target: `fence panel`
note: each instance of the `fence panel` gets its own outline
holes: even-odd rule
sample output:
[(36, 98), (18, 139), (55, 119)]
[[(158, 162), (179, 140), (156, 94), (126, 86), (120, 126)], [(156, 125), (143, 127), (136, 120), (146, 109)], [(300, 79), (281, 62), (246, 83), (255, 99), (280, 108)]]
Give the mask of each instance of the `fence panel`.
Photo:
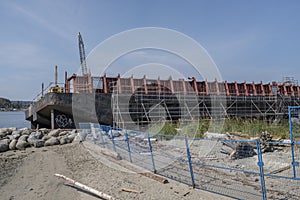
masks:
[(259, 172), (257, 152), (256, 150), (255, 142), (251, 141), (217, 140), (219, 139), (195, 139), (190, 141), (190, 148), (192, 157), (196, 188), (198, 188), (221, 194), (227, 196), (240, 199), (262, 199), (262, 195)]
[(299, 164), (299, 160), (300, 162), (299, 155), (299, 148), (296, 147), (299, 145), (300, 145), (300, 106), (292, 106), (288, 107), (289, 118), (290, 132), (291, 149), (292, 157), (293, 173), (294, 179), (299, 179), (300, 177), (299, 171), (300, 173)]
[[(126, 154), (125, 159), (133, 163), (138, 166), (150, 171), (153, 171), (153, 164), (149, 145), (148, 140), (148, 134), (146, 133), (140, 132), (138, 131), (126, 130), (126, 132), (128, 139), (128, 143), (126, 143), (126, 145), (125, 149), (127, 150)], [(130, 153), (129, 155), (128, 149), (128, 145), (130, 149)], [(126, 139), (126, 134), (125, 137)]]
[(154, 160), (156, 168), (156, 173), (169, 178), (189, 185), (193, 185), (192, 181), (190, 169), (188, 161), (187, 150), (185, 141), (184, 137), (179, 136), (165, 135), (159, 134), (152, 137), (152, 143)]

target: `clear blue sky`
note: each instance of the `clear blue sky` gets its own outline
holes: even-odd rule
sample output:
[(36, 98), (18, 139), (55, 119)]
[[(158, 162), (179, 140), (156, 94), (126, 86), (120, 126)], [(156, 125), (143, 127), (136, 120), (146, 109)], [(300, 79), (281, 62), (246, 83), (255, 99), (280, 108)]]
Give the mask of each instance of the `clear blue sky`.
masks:
[(163, 27), (173, 29), (183, 33), (193, 38), (205, 48), (218, 66), (224, 80), (233, 81), (260, 81), (267, 82), (275, 80), (281, 80), (283, 76), (293, 76), (300, 80), (299, 68), (300, 64), (300, 1), (285, 0), (260, 1), (233, 0), (181, 1), (171, 0), (167, 1), (159, 0), (155, 1), (139, 0), (116, 1), (110, 0), (31, 0), (23, 1), (1, 0), (0, 5), (0, 23), (1, 27), (0, 50), (0, 97), (5, 97), (14, 100), (31, 100), (40, 90), (42, 81), (47, 84), (53, 80), (54, 65), (58, 65), (60, 70), (60, 80), (63, 80), (63, 72), (66, 71), (70, 74), (79, 70), (79, 59), (77, 41), (77, 32), (82, 32), (87, 54), (99, 43), (114, 34), (130, 29), (140, 27)]

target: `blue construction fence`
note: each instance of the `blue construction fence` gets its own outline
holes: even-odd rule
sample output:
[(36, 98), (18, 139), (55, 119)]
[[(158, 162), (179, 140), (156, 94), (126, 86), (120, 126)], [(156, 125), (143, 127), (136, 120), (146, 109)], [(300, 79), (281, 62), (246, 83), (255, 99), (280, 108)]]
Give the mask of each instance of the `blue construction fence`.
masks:
[(300, 154), (300, 122), (300, 107), (289, 107), (290, 134), (291, 138), (283, 142), (262, 142), (258, 139), (254, 140), (232, 140), (220, 138), (190, 138), (186, 136), (159, 134), (154, 134), (118, 128), (91, 123), (80, 123), (80, 133), (85, 140), (92, 143), (119, 153), (122, 159), (162, 176), (175, 180), (193, 187), (236, 199), (300, 199), (300, 170), (299, 166)]

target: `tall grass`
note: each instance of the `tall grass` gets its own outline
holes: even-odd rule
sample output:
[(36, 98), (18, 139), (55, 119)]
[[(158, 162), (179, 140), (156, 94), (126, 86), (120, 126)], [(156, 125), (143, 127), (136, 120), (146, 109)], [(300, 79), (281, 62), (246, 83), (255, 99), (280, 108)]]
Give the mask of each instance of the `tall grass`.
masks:
[(281, 138), (285, 139), (289, 137), (289, 125), (287, 120), (281, 121), (280, 123), (274, 124), (275, 123), (260, 120), (256, 120), (233, 118), (235, 119), (225, 119), (223, 126), (215, 128), (213, 123), (211, 123), (211, 120), (206, 119), (202, 119), (197, 122), (191, 122), (183, 126), (177, 123), (166, 122), (159, 132), (163, 134), (173, 135), (178, 134), (177, 128), (181, 128), (180, 132), (188, 135), (189, 136), (200, 138), (204, 136), (202, 135), (209, 130), (210, 131), (219, 132), (217, 133), (237, 132), (248, 135), (251, 137), (256, 137), (260, 135), (264, 131), (266, 131), (273, 135), (276, 138)]

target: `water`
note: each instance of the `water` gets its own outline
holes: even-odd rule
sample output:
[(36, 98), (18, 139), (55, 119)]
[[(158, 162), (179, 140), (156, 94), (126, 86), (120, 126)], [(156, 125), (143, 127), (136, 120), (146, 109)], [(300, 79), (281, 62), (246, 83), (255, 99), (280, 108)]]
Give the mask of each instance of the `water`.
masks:
[(26, 127), (30, 128), (30, 122), (25, 120), (25, 113), (22, 111), (15, 111), (11, 112), (0, 112), (0, 128), (6, 128), (11, 127), (22, 128)]

